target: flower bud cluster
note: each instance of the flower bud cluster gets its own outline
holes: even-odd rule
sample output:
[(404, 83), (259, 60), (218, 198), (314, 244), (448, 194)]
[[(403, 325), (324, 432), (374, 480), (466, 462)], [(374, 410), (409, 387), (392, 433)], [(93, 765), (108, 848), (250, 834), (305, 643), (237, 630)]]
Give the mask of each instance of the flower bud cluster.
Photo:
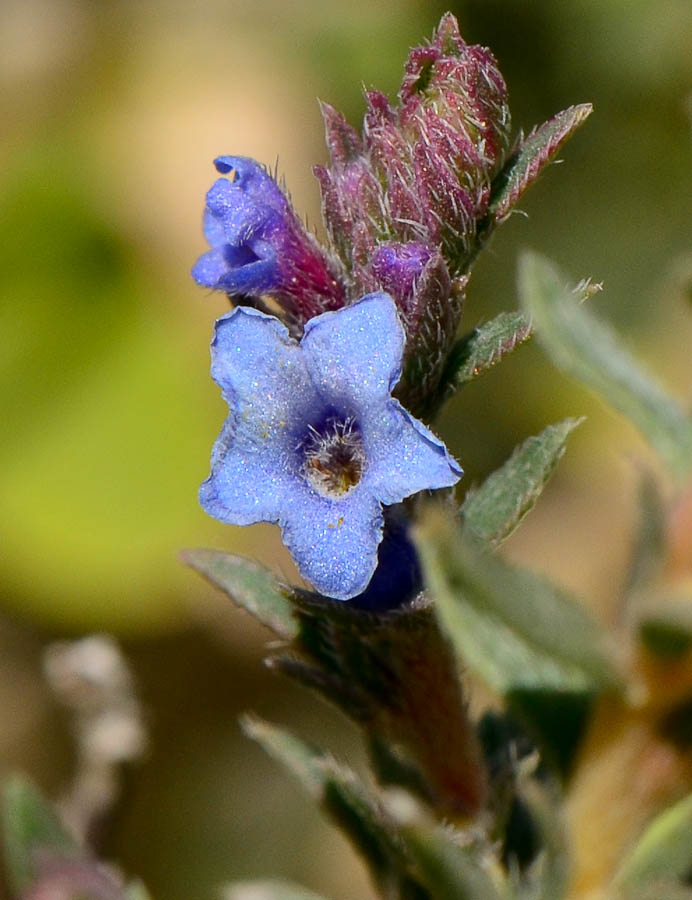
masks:
[(393, 107), (381, 92), (368, 92), (362, 139), (334, 108), (323, 106), (331, 165), (315, 169), (322, 188), (324, 214), (331, 240), (359, 291), (379, 288), (372, 260), (380, 245), (414, 244), (428, 249), (428, 258), (440, 248), (453, 278), (463, 272), (479, 222), (487, 212), (492, 180), (502, 166), (510, 142), (510, 120), (506, 87), (492, 54), (484, 48), (464, 43), (453, 15), (444, 16), (432, 42), (411, 51), (399, 93), (399, 106)]
[(396, 108), (379, 91), (368, 92), (362, 138), (331, 106), (322, 106), (331, 165), (314, 169), (322, 189), (323, 211), (332, 246), (342, 261), (354, 294), (383, 289), (394, 297), (406, 325), (408, 344), (399, 395), (414, 411), (423, 407), (426, 398), (436, 387), (460, 318), (467, 268), (474, 255), (478, 226), (487, 214), (492, 180), (501, 168), (509, 145), (510, 119), (506, 87), (492, 54), (484, 48), (464, 43), (453, 15), (444, 16), (431, 43), (411, 50)]

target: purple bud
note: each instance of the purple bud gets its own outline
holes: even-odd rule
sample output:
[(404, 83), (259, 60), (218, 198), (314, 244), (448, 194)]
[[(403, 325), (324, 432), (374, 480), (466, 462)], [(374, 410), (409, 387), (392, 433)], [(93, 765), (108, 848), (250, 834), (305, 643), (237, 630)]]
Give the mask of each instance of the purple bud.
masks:
[(321, 184), (325, 218), (332, 243), (352, 277), (361, 278), (368, 263), (354, 257), (355, 235), (365, 225), (371, 261), (380, 243), (412, 242), (441, 247), (453, 276), (462, 275), (473, 254), (478, 223), (487, 215), (491, 182), (501, 168), (509, 145), (510, 120), (505, 85), (492, 54), (483, 47), (467, 45), (462, 39), (454, 16), (444, 15), (431, 43), (411, 50), (399, 94), (399, 104), (394, 108), (380, 91), (368, 92), (362, 139), (331, 107), (323, 107), (331, 165), (317, 172)]
[(416, 129), (415, 120), (424, 109), (432, 109), (438, 119), (455, 133), (466, 136), (470, 142), (478, 171), (490, 176), (498, 169), (508, 148), (510, 120), (506, 87), (494, 57), (489, 50), (477, 45), (467, 45), (460, 35), (457, 21), (450, 13), (441, 20), (432, 43), (426, 47), (414, 49), (410, 55), (399, 95), (402, 106), (402, 123)]
[(204, 219), (204, 233), (212, 249), (199, 258), (192, 271), (193, 277), (202, 286), (223, 291), (232, 298), (259, 298), (269, 294), (279, 303), (289, 321), (300, 329), (307, 320), (325, 311), (339, 308), (345, 304), (345, 295), (337, 267), (303, 226), (285, 195), (268, 172), (254, 160), (243, 157), (222, 156), (215, 160), (215, 166), (222, 175), (231, 174), (233, 178), (219, 178), (208, 191)]
[(371, 269), (383, 289), (393, 297), (405, 321), (410, 320), (412, 311), (415, 286), (425, 266), (435, 251), (425, 244), (413, 242), (409, 243), (393, 243), (380, 245), (372, 257)]
[(444, 364), (453, 344), (462, 310), (467, 276), (451, 279), (447, 264), (440, 251), (436, 251), (426, 263), (414, 285), (408, 305), (406, 322), (408, 338), (401, 379), (397, 387), (397, 397), (418, 415), (426, 417), (429, 411), (427, 404), (430, 398), (434, 395), (442, 376)]
[[(365, 157), (359, 157), (339, 169), (331, 170), (322, 166), (315, 166), (313, 170), (321, 185), (323, 217), (335, 250), (341, 259), (346, 271), (352, 275), (353, 265), (364, 260), (358, 249), (362, 244), (357, 235), (365, 229), (368, 235), (374, 229), (382, 231), (384, 227), (380, 206), (380, 191), (373, 173)], [(373, 245), (372, 238), (367, 238), (366, 262)], [(365, 291), (356, 285), (353, 292), (357, 297)]]
[(347, 164), (362, 154), (363, 150), (362, 142), (356, 130), (350, 126), (342, 115), (330, 105), (322, 102), (321, 109), (325, 126), (326, 140), (332, 165), (336, 170), (343, 170)]
[(488, 217), (492, 181), (501, 169), (509, 143), (509, 116), (506, 87), (492, 54), (484, 48), (465, 44), (453, 16), (445, 15), (431, 42), (410, 52), (396, 106), (379, 91), (368, 91), (361, 137), (331, 106), (322, 105), (330, 165), (314, 169), (321, 186), (324, 217), (331, 245), (342, 261), (351, 296), (384, 290), (394, 298), (406, 330), (407, 340), (397, 397), (411, 409), (425, 411), (426, 396), (436, 388), (458, 324), (469, 265), (478, 247), (478, 228)]
[(410, 52), (396, 106), (382, 92), (368, 91), (361, 138), (331, 106), (322, 106), (331, 165), (314, 169), (321, 187), (324, 218), (332, 247), (342, 261), (352, 296), (384, 290), (394, 298), (406, 329), (407, 338), (402, 377), (396, 394), (411, 409), (424, 411), (426, 393), (435, 389), (458, 324), (469, 266), (478, 248), (479, 226), (488, 219), (492, 182), (502, 167), (509, 142), (509, 116), (506, 87), (492, 55), (484, 48), (465, 44), (453, 16), (444, 16), (431, 42)]
[(426, 244), (412, 242), (381, 244), (373, 255), (370, 269), (379, 285), (394, 298), (405, 326), (407, 337), (401, 380), (397, 388), (397, 396), (404, 405), (418, 413), (425, 413), (425, 399), (434, 392), (440, 380), (443, 365), (452, 343), (461, 312), (465, 279), (451, 280), (446, 264), (439, 250)]

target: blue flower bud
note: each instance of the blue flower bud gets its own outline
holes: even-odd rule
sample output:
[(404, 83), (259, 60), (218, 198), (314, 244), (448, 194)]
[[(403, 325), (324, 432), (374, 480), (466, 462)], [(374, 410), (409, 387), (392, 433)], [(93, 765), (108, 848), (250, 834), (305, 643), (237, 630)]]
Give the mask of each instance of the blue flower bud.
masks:
[(344, 303), (344, 290), (337, 273), (339, 269), (300, 222), (289, 201), (272, 176), (254, 160), (244, 157), (221, 156), (214, 161), (217, 171), (231, 178), (219, 178), (208, 191), (204, 219), (204, 233), (212, 249), (199, 258), (192, 270), (193, 278), (202, 286), (225, 292), (232, 298), (259, 298), (268, 294), (277, 301), (288, 321), (300, 329), (307, 320), (325, 311), (340, 308)]

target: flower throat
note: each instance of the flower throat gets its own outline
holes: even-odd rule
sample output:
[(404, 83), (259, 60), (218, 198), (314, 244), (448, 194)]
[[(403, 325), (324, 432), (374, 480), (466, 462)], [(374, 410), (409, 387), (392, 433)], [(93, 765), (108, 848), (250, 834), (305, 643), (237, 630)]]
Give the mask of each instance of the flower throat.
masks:
[(321, 430), (310, 426), (304, 445), (304, 460), (303, 473), (310, 486), (320, 495), (329, 499), (339, 499), (351, 492), (361, 479), (365, 460), (363, 445), (359, 428), (353, 418), (340, 419), (336, 417), (328, 418)]

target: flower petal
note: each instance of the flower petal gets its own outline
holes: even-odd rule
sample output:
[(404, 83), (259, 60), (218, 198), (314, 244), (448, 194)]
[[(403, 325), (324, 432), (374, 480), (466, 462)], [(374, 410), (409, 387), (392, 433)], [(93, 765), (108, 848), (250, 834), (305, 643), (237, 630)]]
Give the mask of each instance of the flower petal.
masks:
[(280, 452), (275, 453), (255, 441), (252, 435), (238, 427), (238, 417), (229, 415), (212, 451), (212, 470), (210, 476), (202, 483), (199, 493), (199, 503), (209, 515), (229, 524), (246, 525), (262, 521), (277, 522), (284, 504), (284, 495), (296, 473), (291, 467), (291, 456)]
[(212, 213), (206, 206), (203, 217), (203, 229), (204, 235), (211, 247), (218, 247), (226, 243), (226, 235), (222, 219)]
[(221, 387), (231, 410), (239, 417), (238, 427), (264, 446), (269, 442), (294, 447), (295, 427), (303, 428), (311, 409), (321, 402), (312, 384), (298, 345), (290, 338), (287, 328), (276, 318), (249, 307), (238, 307), (216, 321), (214, 338), (211, 346), (212, 358), (211, 375)]
[(324, 499), (311, 492), (308, 503), (302, 491), (295, 490), (289, 499), (280, 521), (283, 541), (296, 561), (302, 576), (310, 582), (319, 593), (340, 600), (347, 600), (363, 592), (370, 581), (377, 564), (377, 549), (382, 538), (383, 520), (381, 505), (368, 491), (356, 489), (351, 495), (337, 502)]
[[(282, 528), (283, 538), (304, 577), (321, 593), (344, 601), (363, 594), (376, 568), (384, 521), (382, 506), (394, 504), (417, 491), (452, 486), (462, 473), (441, 442), (388, 394), (398, 375), (405, 336), (391, 297), (379, 292), (351, 306), (309, 321), (301, 345), (292, 340), (286, 327), (275, 318), (251, 308), (239, 307), (217, 321), (212, 348), (212, 375), (221, 387), (231, 412), (213, 449), (211, 474), (200, 490), (200, 502), (207, 512), (225, 522), (241, 525), (259, 521), (276, 521)], [(322, 421), (337, 406), (355, 413), (365, 461), (360, 479), (346, 495), (321, 494), (306, 475), (305, 441), (309, 433), (313, 440)], [(242, 266), (248, 270), (262, 261)]]
[(275, 180), (263, 166), (253, 159), (248, 157), (222, 156), (214, 159), (214, 164), (218, 172), (222, 174), (233, 173), (233, 179), (227, 182), (232, 185), (234, 191), (247, 195), (259, 207), (270, 208), (282, 216), (290, 213), (290, 207), (287, 199)]
[(263, 259), (254, 258), (253, 261), (227, 265), (216, 286), (227, 293), (233, 295), (259, 296), (264, 293), (270, 292), (277, 284), (279, 278), (278, 263), (273, 253), (270, 257)]
[(351, 306), (315, 317), (307, 323), (301, 344), (307, 365), (317, 390), (335, 406), (358, 412), (373, 403), (385, 399), (400, 377), (405, 335), (393, 301), (390, 296), (381, 291), (366, 296)]
[(221, 279), (229, 269), (222, 248), (216, 248), (200, 256), (192, 268), (191, 273), (195, 281), (201, 286), (211, 288), (217, 288)]
[(386, 505), (394, 504), (419, 491), (450, 487), (457, 483), (463, 473), (462, 469), (448, 452), (444, 444), (422, 423), (405, 410), (394, 398), (387, 403), (369, 411), (361, 423), (367, 466), (364, 479), (372, 492)]
[(212, 375), (222, 389), (231, 411), (212, 452), (211, 475), (200, 488), (200, 503), (208, 513), (225, 522), (241, 525), (259, 521), (278, 521), (284, 506), (284, 497), (291, 484), (304, 484), (300, 471), (301, 461), (296, 449), (302, 435), (309, 412), (319, 401), (308, 375), (297, 344), (289, 338), (287, 329), (275, 318), (250, 308), (239, 307), (217, 321), (212, 348)]
[(225, 178), (216, 179), (206, 196), (207, 208), (212, 216), (222, 222), (225, 238), (231, 244), (237, 246), (248, 242), (275, 213), (270, 208), (262, 206)]

